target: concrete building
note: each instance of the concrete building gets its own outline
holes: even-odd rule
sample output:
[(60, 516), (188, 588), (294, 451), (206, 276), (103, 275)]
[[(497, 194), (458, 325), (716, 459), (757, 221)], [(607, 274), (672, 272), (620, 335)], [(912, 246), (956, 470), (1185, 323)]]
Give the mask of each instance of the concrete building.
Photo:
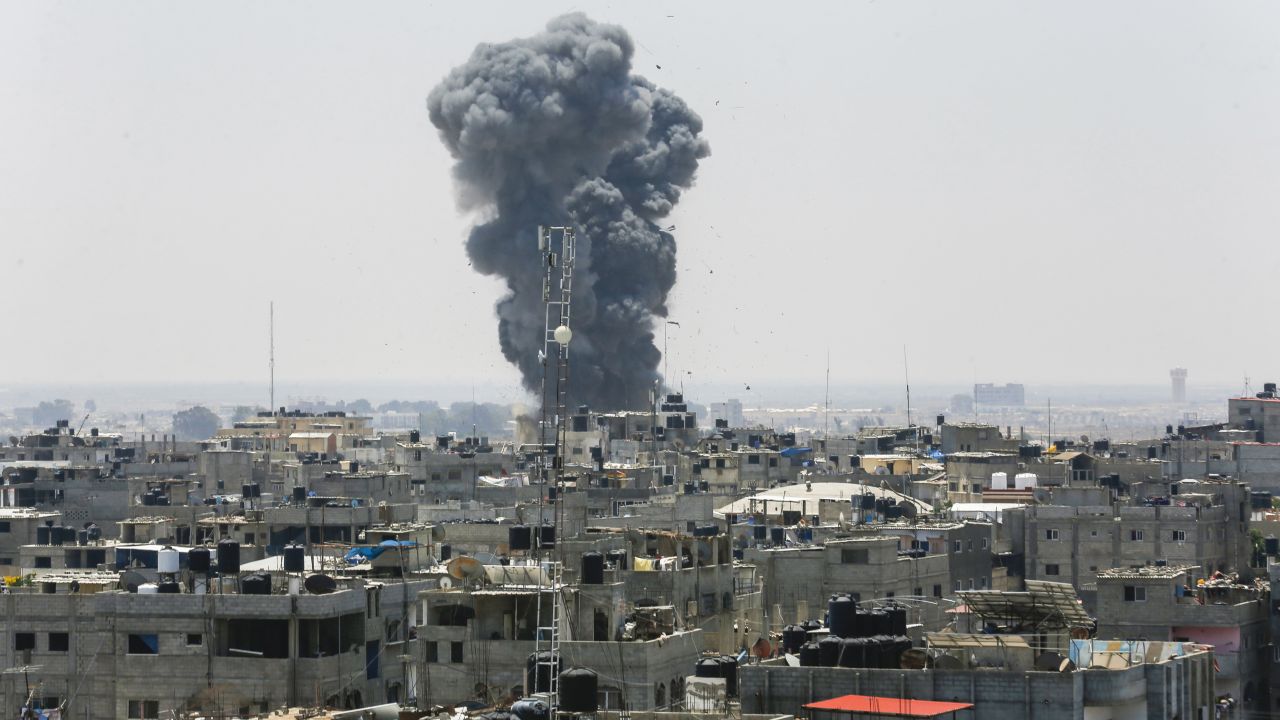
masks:
[(1025, 390), (1023, 385), (1010, 383), (1000, 386), (989, 383), (979, 383), (974, 385), (973, 399), (975, 406), (1020, 407), (1025, 405)]
[(482, 477), (507, 477), (518, 471), (515, 454), (499, 451), (486, 444), (456, 443), (446, 436), (436, 439), (434, 443), (410, 442), (397, 443), (393, 449), (392, 465), (395, 470), (407, 474), (416, 502), (427, 504), (475, 499), (478, 480)]
[(55, 511), (44, 511), (31, 508), (0, 508), (0, 574), (10, 576), (15, 575), (20, 564), (20, 553), (23, 546), (37, 543), (37, 528), (56, 525), (61, 526), (61, 514)]
[(1229, 579), (1211, 580), (1201, 586), (1193, 581), (1191, 567), (1165, 566), (1134, 569), (1122, 568), (1105, 570), (1097, 576), (1097, 638), (1105, 639), (1188, 642), (1212, 646), (1217, 664), (1216, 693), (1233, 697), (1244, 713), (1266, 713), (1273, 709), (1268, 700), (1272, 637), (1269, 621), (1269, 593), (1265, 587), (1236, 584)]
[(1184, 368), (1174, 368), (1170, 370), (1171, 386), (1171, 398), (1173, 403), (1181, 404), (1186, 402), (1186, 386), (1187, 370)]

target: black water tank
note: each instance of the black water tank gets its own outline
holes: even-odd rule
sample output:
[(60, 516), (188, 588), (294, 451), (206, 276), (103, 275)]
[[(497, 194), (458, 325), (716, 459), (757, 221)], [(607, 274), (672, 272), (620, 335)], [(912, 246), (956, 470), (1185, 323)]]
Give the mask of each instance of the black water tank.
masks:
[(832, 635), (843, 638), (856, 636), (855, 629), (857, 610), (856, 605), (849, 597), (836, 597), (828, 602), (828, 627)]
[(806, 642), (799, 648), (799, 658), (801, 666), (806, 667), (814, 667), (819, 666), (819, 647), (817, 643), (810, 642)]
[(823, 638), (818, 642), (819, 660), (820, 665), (824, 667), (833, 667), (837, 665), (842, 645), (842, 640), (835, 636), (830, 635)]
[(862, 638), (854, 638), (850, 637), (842, 640), (838, 664), (839, 667), (850, 668), (864, 667), (864, 657), (866, 640)]
[(555, 547), (555, 526), (550, 524), (545, 524), (540, 526), (539, 535), (539, 547), (544, 548), (551, 548)]
[(51, 535), (50, 528), (45, 526), (37, 526), (36, 531), (37, 545), (51, 545)]
[(1280, 538), (1269, 536), (1264, 539), (1264, 546), (1266, 555), (1271, 556), (1280, 555)]
[(763, 525), (755, 525), (753, 531), (755, 540), (760, 541), (765, 540), (768, 535), (768, 528)]
[(694, 494), (696, 487), (695, 483), (689, 482), (685, 482), (683, 490), (685, 494)]
[(798, 510), (785, 510), (782, 512), (783, 524), (786, 526), (793, 526), (799, 523), (801, 516), (801, 512)]
[(101, 539), (102, 536), (100, 527), (95, 524), (91, 524), (87, 529), (88, 536), (90, 541), (95, 542)]
[(271, 592), (271, 576), (265, 573), (259, 574), (255, 573), (244, 577), (241, 582), (241, 593), (245, 595), (269, 595)]
[(61, 526), (54, 526), (49, 529), (49, 544), (52, 545), (59, 546), (63, 544), (64, 537)]
[(874, 494), (870, 493), (867, 493), (862, 496), (861, 505), (861, 510), (873, 510), (876, 506), (876, 499)]
[(907, 612), (905, 607), (894, 605), (885, 609), (889, 619), (889, 634), (892, 636), (905, 636), (907, 625)]
[(305, 486), (295, 486), (292, 490), (292, 498), (295, 503), (305, 503), (307, 490), (306, 490)]
[(738, 665), (736, 658), (732, 656), (726, 655), (720, 657), (721, 677), (726, 681), (726, 691), (728, 697), (737, 697), (738, 693), (737, 673)]
[(509, 528), (508, 535), (508, 546), (511, 551), (529, 551), (532, 547), (532, 532), (529, 526), (525, 525), (514, 525)]
[(869, 668), (877, 668), (881, 667), (881, 642), (882, 636), (872, 636), (863, 639), (864, 645), (863, 666)]
[(712, 658), (708, 657), (698, 661), (695, 666), (695, 676), (706, 678), (721, 678), (721, 670), (718, 658)]
[(227, 538), (218, 542), (216, 550), (218, 572), (222, 575), (233, 575), (239, 572), (240, 566), (240, 544), (234, 540)]
[(605, 558), (600, 552), (586, 552), (582, 556), (582, 582), (585, 584), (604, 584), (604, 576)]
[(785, 545), (785, 528), (775, 526), (770, 528), (770, 540), (773, 545)]
[(559, 710), (574, 713), (595, 713), (598, 709), (598, 679), (597, 674), (586, 668), (571, 668), (560, 674), (558, 685)]
[(891, 669), (901, 669), (901, 655), (907, 650), (911, 649), (912, 645), (911, 641), (908, 637), (901, 635), (891, 637), (889, 641), (881, 646), (882, 660), (881, 667)]
[(190, 571), (194, 574), (207, 574), (211, 566), (211, 554), (209, 549), (205, 547), (195, 547), (190, 550), (188, 554), (188, 564)]
[[(545, 693), (550, 691), (550, 677), (553, 672), (558, 675), (562, 667), (560, 661), (556, 662), (554, 668), (550, 665), (552, 656), (548, 650), (532, 654), (526, 660), (526, 683), (528, 687), (528, 692), (537, 693)], [(540, 669), (537, 664), (540, 660), (543, 664)]]
[(170, 580), (171, 581), (163, 581), (158, 584), (158, 592), (161, 594), (176, 594), (180, 593), (180, 586), (178, 582)]
[(890, 635), (890, 623), (888, 613), (883, 610), (876, 609), (867, 613), (868, 617), (867, 634), (873, 636)]
[(87, 530), (82, 530), (77, 532), (77, 541), (79, 545), (83, 546), (89, 544), (89, 539)]
[(148, 492), (141, 494), (141, 504), (144, 506), (152, 506), (156, 505), (155, 496), (152, 492), (148, 491)]
[[(252, 498), (252, 494), (253, 490), (251, 485), (247, 483), (242, 484), (241, 491), (241, 498), (246, 499)], [(154, 500), (153, 500), (151, 504), (154, 504)]]
[(421, 439), (420, 431), (416, 430), (411, 430), (409, 433), (409, 442), (415, 444), (420, 443)]
[(807, 640), (807, 631), (802, 627), (798, 625), (788, 625), (783, 628), (782, 635), (782, 642), (784, 650), (794, 655)]
[(811, 619), (799, 624), (807, 632), (820, 629), (824, 626), (821, 622), (815, 619)]
[(446, 543), (439, 545), (439, 554), (441, 563), (451, 558), (451, 545)]
[(303, 546), (296, 544), (290, 544), (285, 546), (284, 553), (283, 567), (285, 572), (294, 573), (300, 573), (305, 571), (305, 550)]
[(545, 701), (534, 699), (522, 699), (512, 704), (511, 709), (511, 715), (520, 720), (547, 720), (549, 717), (549, 708)]
[(616, 569), (621, 570), (628, 570), (628, 554), (626, 550), (610, 550), (606, 556), (609, 561), (615, 565)]

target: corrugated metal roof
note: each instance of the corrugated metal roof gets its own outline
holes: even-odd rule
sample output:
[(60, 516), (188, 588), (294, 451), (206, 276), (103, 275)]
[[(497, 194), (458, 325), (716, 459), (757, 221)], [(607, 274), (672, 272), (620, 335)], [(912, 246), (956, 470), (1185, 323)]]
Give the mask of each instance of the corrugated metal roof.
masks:
[(934, 718), (975, 707), (970, 703), (904, 699), (888, 697), (856, 695), (852, 694), (804, 705), (805, 709), (847, 713), (858, 713), (875, 717), (923, 718)]

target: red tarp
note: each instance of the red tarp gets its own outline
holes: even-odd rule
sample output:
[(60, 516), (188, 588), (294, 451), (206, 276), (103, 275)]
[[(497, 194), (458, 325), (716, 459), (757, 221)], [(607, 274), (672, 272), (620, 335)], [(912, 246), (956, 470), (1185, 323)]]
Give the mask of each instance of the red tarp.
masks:
[(802, 706), (806, 709), (836, 712), (869, 714), (890, 717), (917, 718), (933, 718), (974, 707), (971, 703), (903, 699), (886, 697), (855, 695), (847, 695), (813, 703)]

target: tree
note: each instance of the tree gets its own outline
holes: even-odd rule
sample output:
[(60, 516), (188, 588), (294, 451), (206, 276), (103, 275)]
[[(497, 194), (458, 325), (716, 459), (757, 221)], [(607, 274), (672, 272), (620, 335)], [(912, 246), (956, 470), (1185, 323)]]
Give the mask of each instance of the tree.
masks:
[(233, 424), (254, 418), (261, 408), (241, 405), (235, 407), (233, 411), (231, 420)]
[(173, 415), (173, 432), (179, 439), (188, 440), (200, 440), (207, 439), (215, 435), (220, 425), (220, 420), (217, 415), (207, 408), (202, 406), (196, 406), (187, 410), (179, 412)]
[(52, 427), (60, 420), (70, 420), (74, 412), (72, 403), (64, 399), (57, 399), (51, 402), (41, 401), (37, 406), (33, 414), (34, 423), (38, 426)]
[(83, 406), (86, 413), (92, 413), (97, 411), (97, 406), (95, 400), (89, 399), (84, 402)]

